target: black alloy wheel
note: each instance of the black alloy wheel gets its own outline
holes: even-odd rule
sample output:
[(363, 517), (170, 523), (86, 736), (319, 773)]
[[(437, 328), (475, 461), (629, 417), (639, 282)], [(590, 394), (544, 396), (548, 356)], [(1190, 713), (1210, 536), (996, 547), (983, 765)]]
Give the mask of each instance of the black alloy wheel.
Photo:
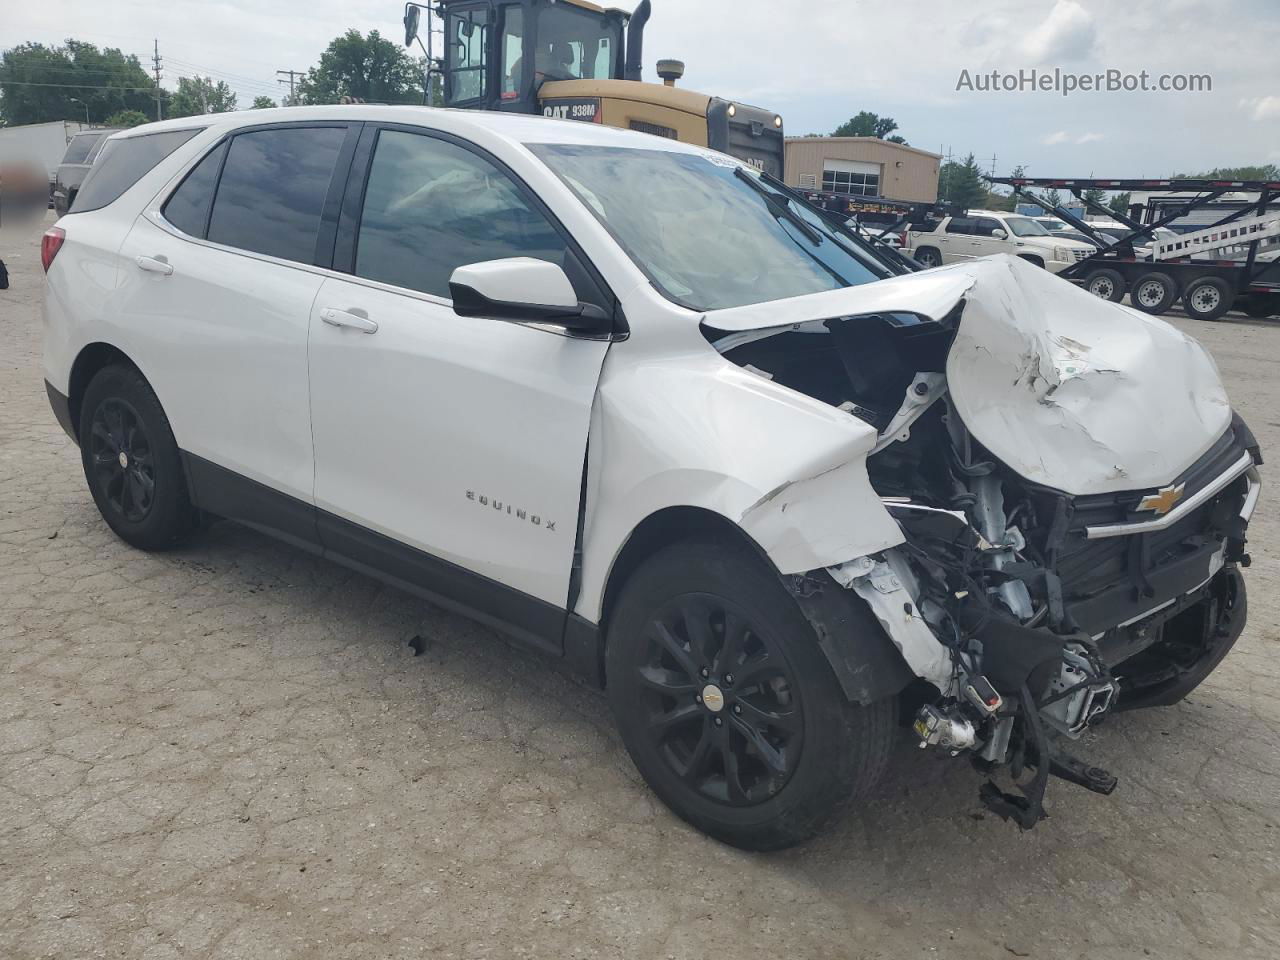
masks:
[(91, 468), (91, 481), (102, 499), (112, 510), (131, 523), (141, 523), (149, 515), (155, 500), (156, 484), (155, 465), (151, 444), (140, 416), (131, 404), (119, 397), (111, 397), (102, 401), (93, 412), (90, 429), (88, 454)]
[(796, 768), (803, 745), (804, 723), (798, 688), (775, 641), (750, 626), (744, 612), (723, 598), (705, 594), (689, 594), (672, 600), (655, 615), (644, 634), (646, 653), (637, 669), (650, 739), (672, 773), (698, 792), (717, 803), (746, 807), (771, 798), (786, 784)]

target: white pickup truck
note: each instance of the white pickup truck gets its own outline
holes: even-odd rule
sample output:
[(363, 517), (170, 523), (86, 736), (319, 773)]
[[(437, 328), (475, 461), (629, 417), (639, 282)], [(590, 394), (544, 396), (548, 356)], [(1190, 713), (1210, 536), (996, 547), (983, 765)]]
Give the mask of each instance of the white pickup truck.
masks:
[(1096, 249), (1092, 244), (1051, 236), (1044, 226), (1032, 218), (999, 211), (971, 210), (962, 215), (946, 217), (912, 229), (906, 234), (906, 252), (927, 267), (971, 260), (992, 254), (1009, 253), (1056, 273), (1089, 256)]

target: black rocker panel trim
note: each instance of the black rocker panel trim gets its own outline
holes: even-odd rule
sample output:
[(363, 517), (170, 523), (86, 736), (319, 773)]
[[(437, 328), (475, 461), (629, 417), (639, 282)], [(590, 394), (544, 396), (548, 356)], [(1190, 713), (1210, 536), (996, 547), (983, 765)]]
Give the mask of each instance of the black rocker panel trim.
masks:
[(489, 625), (541, 651), (559, 656), (563, 651), (566, 610), (332, 514), (184, 451), (183, 455), (194, 501), (200, 509), (244, 524)]

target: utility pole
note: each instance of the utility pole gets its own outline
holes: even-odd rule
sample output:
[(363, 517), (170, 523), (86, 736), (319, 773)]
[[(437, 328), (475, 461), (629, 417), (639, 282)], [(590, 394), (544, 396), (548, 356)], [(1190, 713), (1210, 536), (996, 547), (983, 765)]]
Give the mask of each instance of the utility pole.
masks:
[(158, 52), (158, 37), (154, 42), (153, 63), (155, 82), (156, 121), (162, 120), (162, 93), (160, 85), (161, 67), (162, 61)]
[(295, 88), (296, 78), (305, 76), (305, 71), (285, 70), (276, 70), (277, 75), (287, 75), (288, 79), (287, 81), (278, 78), (277, 82), (282, 83), (288, 83), (289, 89), (288, 101), (286, 105), (290, 106), (295, 105)]

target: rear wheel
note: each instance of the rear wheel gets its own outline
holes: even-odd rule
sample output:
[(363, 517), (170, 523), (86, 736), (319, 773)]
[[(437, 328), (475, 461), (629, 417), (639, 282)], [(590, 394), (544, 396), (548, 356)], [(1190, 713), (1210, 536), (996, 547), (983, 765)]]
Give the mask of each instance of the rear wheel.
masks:
[(1095, 271), (1088, 275), (1084, 283), (1086, 291), (1102, 299), (1112, 302), (1120, 302), (1127, 291), (1127, 287), (1123, 277), (1120, 272), (1109, 268), (1103, 268)]
[(1176, 282), (1167, 274), (1159, 272), (1150, 272), (1140, 277), (1132, 286), (1129, 294), (1132, 305), (1138, 309), (1153, 315), (1163, 314), (1172, 306), (1177, 296)]
[(926, 268), (933, 268), (941, 265), (942, 261), (940, 253), (935, 248), (929, 247), (922, 247), (913, 252), (912, 256), (920, 265)]
[(892, 740), (892, 699), (861, 708), (847, 701), (807, 622), (772, 570), (744, 549), (705, 543), (673, 545), (645, 562), (626, 585), (610, 623), (606, 662), (609, 699), (627, 749), (649, 786), (676, 814), (709, 835), (743, 849), (766, 850), (791, 846), (814, 835), (881, 776)]
[(79, 437), (84, 471), (95, 504), (111, 529), (127, 543), (145, 550), (163, 549), (183, 541), (195, 529), (197, 514), (192, 507), (178, 450), (167, 419), (153, 391), (138, 371), (126, 366), (108, 366), (95, 375), (86, 388), (81, 404)]
[(1206, 321), (1216, 321), (1228, 312), (1234, 300), (1230, 288), (1226, 282), (1218, 277), (1209, 276), (1197, 279), (1188, 286), (1182, 298), (1183, 307), (1191, 318)]

